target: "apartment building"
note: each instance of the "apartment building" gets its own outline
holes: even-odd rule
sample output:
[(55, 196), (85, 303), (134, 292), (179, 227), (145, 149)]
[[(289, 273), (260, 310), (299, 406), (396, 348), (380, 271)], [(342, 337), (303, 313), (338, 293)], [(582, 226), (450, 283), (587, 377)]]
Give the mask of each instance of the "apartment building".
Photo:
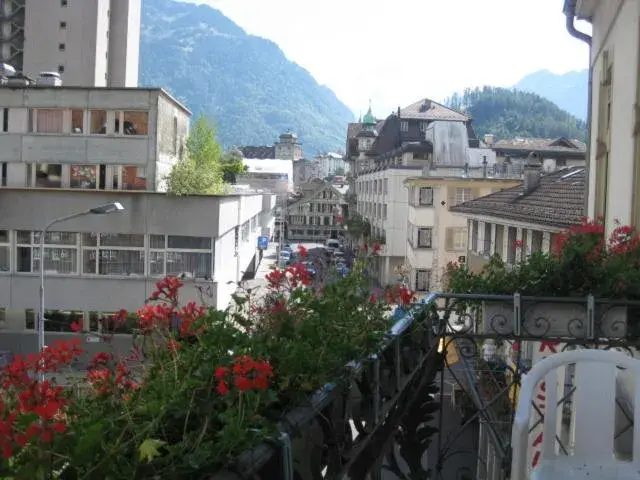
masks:
[(42, 72), (55, 72), (60, 74), (66, 85), (81, 86), (137, 87), (138, 82), (141, 0), (9, 0), (0, 0), (0, 62), (7, 63), (23, 74), (33, 78)]
[(346, 206), (345, 195), (349, 186), (338, 186), (320, 181), (316, 181), (300, 185), (298, 198), (288, 206), (286, 227), (288, 241), (313, 241), (322, 242), (329, 238), (337, 239), (344, 231), (344, 217)]
[(493, 255), (498, 255), (508, 264), (517, 263), (525, 255), (541, 251), (548, 252), (553, 246), (556, 235), (573, 225), (579, 224), (585, 212), (584, 205), (586, 190), (584, 167), (571, 167), (546, 174), (542, 171), (541, 166), (528, 166), (524, 176), (524, 181), (518, 185), (460, 203), (451, 208), (452, 212), (462, 217), (459, 221), (465, 222), (468, 235), (466, 260), (471, 270), (477, 272), (481, 270)]
[[(4, 318), (5, 329), (15, 331), (32, 328), (37, 304), (40, 267), (40, 232), (49, 221), (110, 202), (120, 202), (125, 208), (125, 213), (103, 216), (87, 216), (58, 224), (45, 237), (44, 267), (47, 278), (46, 308), (63, 312), (76, 312), (88, 328), (95, 328), (92, 318), (121, 308), (134, 309), (143, 304), (158, 279), (166, 275), (178, 275), (186, 281), (184, 300), (198, 300), (219, 308), (226, 308), (239, 280), (256, 268), (257, 236), (273, 229), (274, 196), (253, 193), (222, 196), (196, 196), (178, 197), (166, 195), (164, 178), (174, 163), (184, 155), (184, 145), (189, 132), (190, 111), (161, 89), (142, 89), (87, 87), (0, 88), (0, 269), (0, 319)], [(67, 328), (51, 324), (50, 329)]]
[[(606, 1), (584, 0), (566, 0), (564, 6), (569, 34), (590, 45), (589, 71), (590, 79), (589, 130), (587, 183), (588, 189), (588, 217), (604, 216), (608, 232), (614, 229), (616, 220), (624, 224), (632, 224), (640, 228), (640, 131), (637, 105), (640, 100), (640, 44), (638, 33), (640, 26), (640, 2), (626, 0)], [(592, 36), (576, 30), (574, 19), (586, 20), (592, 24)]]
[(52, 87), (0, 88), (0, 186), (17, 187), (86, 189), (91, 190), (128, 190), (163, 191), (165, 187), (164, 179), (171, 167), (184, 154), (184, 146), (189, 130), (190, 111), (163, 90), (154, 88), (135, 89), (123, 88), (65, 87)]
[(418, 294), (441, 290), (443, 272), (449, 262), (467, 263), (468, 232), (467, 219), (453, 213), (456, 206), (477, 198), (515, 186), (519, 183), (519, 179), (479, 176), (475, 177), (459, 176), (428, 176), (412, 177), (405, 180), (404, 184), (408, 189), (409, 201), (406, 232), (406, 263), (395, 272), (399, 278), (401, 275)]

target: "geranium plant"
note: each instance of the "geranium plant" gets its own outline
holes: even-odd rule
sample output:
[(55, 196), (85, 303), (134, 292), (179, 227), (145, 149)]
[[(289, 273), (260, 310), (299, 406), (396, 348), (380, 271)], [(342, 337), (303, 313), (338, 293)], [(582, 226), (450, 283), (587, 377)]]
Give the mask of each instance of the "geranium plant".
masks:
[(498, 256), (493, 256), (481, 272), (473, 272), (465, 266), (452, 263), (447, 266), (446, 275), (448, 290), (455, 293), (511, 294), (516, 292), (533, 296), (583, 297), (590, 294), (600, 298), (640, 299), (640, 236), (633, 227), (618, 225), (607, 238), (602, 219), (589, 220), (585, 218), (581, 223), (557, 235), (549, 252), (536, 252), (528, 255), (520, 241), (514, 247), (520, 250), (520, 261), (513, 265), (508, 265)]
[[(246, 291), (235, 295), (235, 305), (222, 313), (194, 303), (180, 304), (179, 295), (182, 284), (175, 276), (164, 279), (144, 306), (136, 312), (135, 347), (126, 357), (107, 350), (88, 359), (85, 372), (71, 371), (71, 366), (86, 355), (82, 350), (80, 339), (54, 344), (38, 354), (17, 358), (0, 373), (0, 478), (60, 479), (192, 479), (210, 475), (262, 440), (276, 437), (276, 424), (286, 412), (328, 382), (347, 381), (347, 362), (361, 360), (374, 350), (390, 326), (390, 303), (409, 303), (414, 295), (407, 288), (392, 289), (379, 297), (370, 295), (368, 280), (364, 274), (369, 257), (358, 258), (350, 275), (326, 285), (314, 285), (302, 263), (269, 272), (267, 292)], [(131, 316), (123, 310), (108, 320), (107, 337)], [(81, 324), (72, 327), (81, 334)], [(41, 382), (39, 373), (47, 375)]]

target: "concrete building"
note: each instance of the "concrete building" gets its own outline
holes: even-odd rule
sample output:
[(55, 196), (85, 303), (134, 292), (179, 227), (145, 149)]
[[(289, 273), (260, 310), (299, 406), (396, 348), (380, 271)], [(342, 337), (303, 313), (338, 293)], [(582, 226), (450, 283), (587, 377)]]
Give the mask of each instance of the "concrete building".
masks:
[(497, 163), (505, 174), (514, 173), (522, 173), (525, 164), (532, 153), (542, 160), (544, 172), (553, 172), (559, 168), (579, 166), (585, 166), (586, 144), (576, 139), (556, 138), (557, 139), (523, 138), (504, 139), (494, 142), (492, 135), (485, 135), (484, 142), (494, 153)]
[(457, 204), (517, 185), (519, 180), (504, 178), (476, 177), (460, 176), (454, 177), (442, 177), (430, 176), (410, 177), (403, 182), (408, 189), (409, 201), (407, 222), (406, 253), (406, 262), (393, 273), (399, 278), (402, 277), (418, 294), (442, 290), (442, 273), (449, 262), (466, 263), (468, 230), (467, 219), (453, 213)]
[(460, 216), (464, 222), (468, 233), (467, 252), (467, 262), (471, 271), (479, 272), (493, 255), (498, 255), (508, 264), (518, 263), (522, 256), (540, 251), (548, 252), (554, 243), (555, 235), (580, 222), (584, 214), (585, 190), (585, 167), (571, 167), (547, 174), (539, 167), (527, 167), (524, 180), (519, 185), (466, 201), (452, 207), (451, 211)]
[(248, 185), (251, 189), (280, 194), (293, 193), (294, 189), (294, 165), (293, 160), (244, 158), (243, 162), (247, 169), (247, 171), (236, 176), (237, 184), (244, 185)]
[(270, 146), (244, 146), (239, 148), (244, 157), (250, 159), (272, 159), (297, 161), (303, 158), (303, 153), (302, 146), (298, 141), (297, 134), (288, 132), (279, 135), (279, 141)]
[(60, 74), (65, 84), (75, 86), (137, 87), (138, 82), (141, 0), (28, 0), (0, 0), (0, 62), (8, 63), (24, 74), (33, 78), (42, 72), (56, 72)]
[(296, 186), (310, 182), (314, 180), (322, 180), (325, 178), (320, 163), (314, 159), (315, 160), (301, 159), (293, 163), (293, 173), (294, 185)]
[(346, 206), (345, 195), (349, 186), (340, 187), (319, 181), (315, 181), (299, 186), (299, 196), (287, 209), (287, 238), (291, 241), (313, 241), (322, 242), (329, 238), (337, 239), (344, 231), (344, 218)]
[[(135, 191), (103, 191), (93, 190), (0, 188), (0, 316), (3, 333), (33, 330), (38, 300), (40, 258), (39, 253), (39, 232), (51, 219), (110, 202), (121, 202), (126, 212), (105, 216), (86, 216), (58, 224), (45, 238), (46, 304), (48, 311), (76, 312), (89, 332), (98, 329), (95, 319), (120, 309), (134, 310), (141, 307), (154, 289), (155, 282), (167, 275), (178, 275), (184, 280), (183, 301), (198, 300), (219, 309), (226, 309), (242, 277), (256, 267), (258, 235), (273, 228), (274, 195), (238, 195), (173, 197), (162, 193)], [(50, 323), (46, 329), (52, 331), (69, 331), (69, 326)]]
[(161, 89), (147, 89), (68, 87), (0, 88), (0, 186), (19, 187), (85, 189), (94, 190), (139, 190), (164, 191), (164, 178), (169, 172), (172, 164), (182, 156), (189, 129), (190, 111)]
[(325, 154), (319, 155), (314, 158), (314, 161), (318, 162), (320, 170), (321, 178), (323, 179), (330, 176), (336, 175), (340, 175), (344, 176), (349, 170), (349, 163), (345, 161), (342, 155), (334, 152), (330, 152)]
[[(587, 146), (588, 167), (587, 174), (588, 196), (587, 215), (591, 217), (604, 216), (608, 233), (615, 227), (616, 221), (640, 227), (640, 145), (639, 110), (635, 107), (640, 101), (640, 44), (639, 40), (640, 18), (640, 2), (628, 0), (608, 1), (582, 0), (565, 0), (565, 10), (569, 34), (590, 45), (589, 72), (589, 142)], [(592, 36), (585, 34), (575, 28), (575, 18), (591, 22)]]

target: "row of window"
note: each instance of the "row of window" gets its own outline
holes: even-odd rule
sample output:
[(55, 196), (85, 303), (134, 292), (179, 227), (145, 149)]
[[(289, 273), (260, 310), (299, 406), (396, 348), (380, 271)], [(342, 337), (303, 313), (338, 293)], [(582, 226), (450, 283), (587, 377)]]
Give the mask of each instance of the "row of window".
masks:
[[(120, 316), (119, 312), (84, 311), (80, 310), (55, 310), (47, 309), (45, 313), (44, 330), (50, 332), (73, 332), (72, 324), (77, 323), (83, 326), (84, 331), (99, 333), (109, 333), (132, 334), (138, 323), (133, 315), (129, 315), (124, 321), (119, 318), (114, 322), (115, 318)], [(9, 321), (14, 325), (21, 323), (23, 329), (31, 330), (35, 329), (36, 319), (36, 309), (14, 309), (0, 308), (0, 329)]]
[(329, 226), (334, 224), (333, 217), (329, 216), (309, 216), (309, 217), (302, 215), (293, 215), (289, 216), (291, 225), (308, 225)]
[[(213, 240), (209, 237), (124, 234), (48, 232), (45, 237), (44, 266), (46, 272), (67, 275), (148, 276), (183, 275), (188, 278), (205, 277), (211, 278), (213, 270)], [(40, 271), (40, 233), (29, 231), (14, 231), (0, 230), (0, 272), (34, 273)]]
[(495, 224), (495, 231), (490, 223), (484, 223), (482, 228), (480, 222), (472, 220), (471, 225), (470, 239), (471, 243), (471, 251), (480, 253), (485, 256), (491, 256), (496, 254), (502, 257), (505, 253), (504, 244), (506, 234), (506, 256), (505, 261), (510, 264), (514, 264), (517, 260), (518, 249), (525, 255), (542, 251), (544, 234), (542, 231), (538, 231), (523, 229), (520, 242), (517, 242), (517, 228)]
[(366, 202), (360, 202), (357, 206), (358, 211), (361, 215), (371, 217), (375, 219), (380, 219), (387, 220), (387, 204), (376, 203)]
[[(26, 131), (30, 133), (60, 134), (83, 135), (81, 134), (100, 135), (146, 136), (149, 132), (148, 111), (91, 109), (73, 108), (69, 109), (61, 108), (46, 108), (38, 109), (30, 108), (28, 112)], [(2, 108), (2, 132), (9, 132), (10, 118), (10, 108)], [(25, 131), (24, 126), (17, 133)]]
[(388, 194), (389, 179), (385, 178), (386, 179), (364, 180), (356, 182), (356, 190), (357, 194)]
[[(409, 188), (409, 203), (413, 206), (433, 206), (434, 202), (434, 191), (433, 187), (419, 187), (413, 186)], [(457, 188), (449, 187), (447, 190), (449, 207), (463, 203), (473, 199), (473, 188)]]
[[(118, 165), (96, 164), (71, 164), (41, 163), (25, 164), (21, 163), (11, 164), (5, 162), (0, 164), (0, 186), (18, 186), (23, 185), (27, 187), (44, 188), (58, 188), (116, 190), (147, 190), (149, 186), (147, 182), (146, 168), (142, 167)], [(10, 167), (16, 166), (24, 170), (10, 173)], [(10, 183), (9, 179), (10, 174), (13, 178)], [(23, 175), (25, 180), (19, 179)]]

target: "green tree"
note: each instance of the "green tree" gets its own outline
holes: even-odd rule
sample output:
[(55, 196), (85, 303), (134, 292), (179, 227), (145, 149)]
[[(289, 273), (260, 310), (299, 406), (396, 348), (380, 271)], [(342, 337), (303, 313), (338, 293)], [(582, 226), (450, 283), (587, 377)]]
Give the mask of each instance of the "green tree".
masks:
[(216, 138), (216, 130), (204, 116), (199, 116), (192, 128), (186, 143), (186, 154), (184, 158), (176, 163), (167, 177), (168, 191), (176, 195), (201, 194), (216, 194), (223, 193), (224, 189), (223, 175), (221, 164), (221, 154), (222, 150)]
[(249, 169), (243, 162), (243, 158), (240, 152), (236, 149), (231, 149), (224, 153), (222, 157), (221, 165), (223, 180), (225, 183), (234, 184), (236, 183), (236, 176), (245, 172)]

